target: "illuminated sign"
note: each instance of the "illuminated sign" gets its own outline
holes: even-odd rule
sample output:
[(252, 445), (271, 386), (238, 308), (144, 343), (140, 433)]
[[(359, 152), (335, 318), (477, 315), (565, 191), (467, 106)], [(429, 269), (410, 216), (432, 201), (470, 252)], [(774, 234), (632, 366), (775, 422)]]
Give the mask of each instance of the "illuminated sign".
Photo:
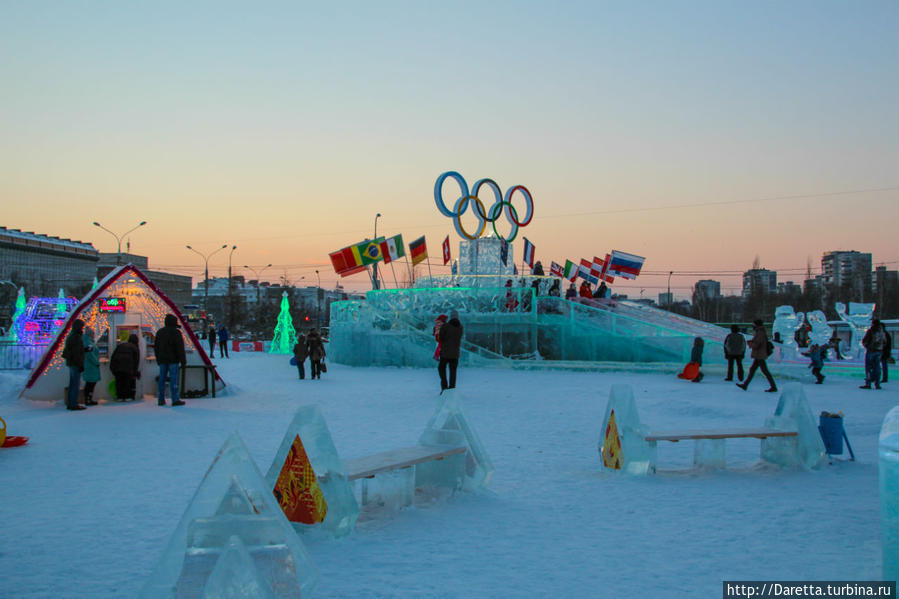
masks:
[(99, 311), (102, 312), (126, 312), (126, 304), (124, 298), (100, 298)]

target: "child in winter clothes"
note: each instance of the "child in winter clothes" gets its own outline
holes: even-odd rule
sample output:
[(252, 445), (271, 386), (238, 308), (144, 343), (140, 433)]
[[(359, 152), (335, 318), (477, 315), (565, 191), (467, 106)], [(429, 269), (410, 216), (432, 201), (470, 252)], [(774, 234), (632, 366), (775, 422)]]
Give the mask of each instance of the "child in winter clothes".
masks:
[[(701, 367), (702, 363), (702, 355), (704, 347), (704, 342), (702, 338), (696, 336), (691, 352), (691, 361)], [(692, 382), (697, 383), (703, 379), (704, 375), (700, 370)]]
[(811, 361), (808, 367), (812, 369), (812, 373), (816, 378), (817, 380), (816, 384), (822, 384), (825, 376), (820, 373), (823, 367), (824, 352), (822, 347), (817, 344), (813, 344), (809, 349), (809, 356)]

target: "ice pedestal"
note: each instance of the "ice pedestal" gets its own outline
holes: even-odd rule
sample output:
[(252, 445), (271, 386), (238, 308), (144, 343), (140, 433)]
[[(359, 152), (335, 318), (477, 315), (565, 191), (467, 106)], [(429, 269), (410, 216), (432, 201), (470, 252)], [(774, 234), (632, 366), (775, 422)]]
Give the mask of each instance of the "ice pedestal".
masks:
[(417, 466), (411, 466), (406, 468), (379, 473), (376, 477), (358, 479), (356, 486), (356, 499), (360, 505), (365, 506), (374, 505), (394, 511), (413, 505), (416, 485), (416, 474)]
[(327, 505), (327, 512), (320, 524), (312, 525), (294, 521), (293, 526), (301, 533), (317, 527), (338, 537), (351, 533), (359, 513), (359, 506), (354, 496), (352, 484), (348, 481), (346, 467), (340, 458), (320, 409), (317, 405), (306, 405), (299, 408), (287, 429), (281, 444), (265, 477), (270, 489), (273, 489), (295, 440), (299, 438), (305, 451), (322, 494)]
[(726, 466), (726, 451), (724, 439), (696, 439), (694, 447), (694, 466), (707, 469), (724, 469)]
[(621, 470), (629, 474), (646, 474), (654, 471), (656, 458), (656, 443), (644, 440), (650, 431), (641, 423), (634, 399), (632, 388), (628, 385), (617, 384), (612, 386), (606, 408), (603, 423), (602, 434), (599, 440), (599, 452), (602, 457), (604, 468), (612, 470)]
[(175, 530), (167, 547), (140, 594), (141, 598), (260, 597), (291, 598), (311, 593), (319, 577), (301, 541), (290, 525), (239, 436), (235, 432), (226, 441), (204, 477)]
[(884, 419), (879, 439), (879, 487), (881, 510), (882, 566), (883, 580), (899, 580), (899, 407), (894, 407)]
[(798, 382), (785, 385), (774, 414), (765, 421), (765, 427), (780, 430), (798, 431), (798, 437), (768, 437), (761, 440), (761, 456), (763, 460), (786, 467), (801, 467), (811, 469), (818, 468), (826, 459), (825, 448), (802, 387)]

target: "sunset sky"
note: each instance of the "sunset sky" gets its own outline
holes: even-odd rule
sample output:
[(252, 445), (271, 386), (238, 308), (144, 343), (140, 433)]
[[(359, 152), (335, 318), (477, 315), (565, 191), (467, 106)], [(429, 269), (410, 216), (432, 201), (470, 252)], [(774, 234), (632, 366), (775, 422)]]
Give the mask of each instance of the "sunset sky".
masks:
[[(314, 285), (316, 267), (326, 288), (337, 281), (327, 253), (371, 236), (376, 212), (379, 235), (426, 236), (435, 274), (449, 271), (438, 264), (440, 241), (449, 233), (456, 256), (459, 237), (433, 204), (433, 182), (444, 171), (457, 170), (470, 182), (490, 176), (504, 188), (524, 184), (534, 195), (535, 218), (521, 233), (532, 241), (544, 265), (622, 250), (647, 257), (642, 276), (613, 290), (657, 299), (673, 270), (672, 291), (687, 298), (696, 279), (716, 279), (731, 293), (756, 257), (783, 280), (802, 281), (808, 261), (818, 273), (822, 251), (853, 249), (872, 253), (875, 265), (899, 266), (899, 2), (889, 1), (633, 2), (149, 2), (0, 2), (0, 225), (89, 242), (102, 252), (116, 251), (115, 238), (90, 224), (95, 220), (120, 234), (145, 219), (149, 224), (130, 235), (131, 252), (149, 256), (151, 268), (202, 277), (204, 260), (184, 247), (188, 243), (204, 253), (233, 243), (235, 275), (272, 262), (264, 278)], [(228, 254), (224, 250), (210, 260), (211, 275), (226, 275)], [(341, 281), (351, 290), (371, 288), (362, 273)], [(521, 262), (520, 236), (514, 254)]]

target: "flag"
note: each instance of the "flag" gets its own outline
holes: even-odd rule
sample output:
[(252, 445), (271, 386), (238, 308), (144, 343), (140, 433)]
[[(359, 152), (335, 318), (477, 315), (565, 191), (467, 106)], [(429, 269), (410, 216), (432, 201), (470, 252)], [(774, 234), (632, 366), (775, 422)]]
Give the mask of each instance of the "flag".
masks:
[(624, 252), (613, 250), (611, 254), (610, 265), (607, 272), (611, 275), (615, 275), (634, 280), (639, 273), (646, 258)]
[(345, 271), (356, 268), (362, 265), (362, 259), (357, 250), (356, 246), (348, 246), (329, 255), (336, 273), (341, 274)]
[(405, 256), (405, 252), (401, 235), (397, 235), (383, 241), (379, 244), (384, 260), (385, 264), (389, 263), (401, 257)]
[(550, 274), (557, 277), (564, 278), (564, 274), (563, 267), (557, 263), (553, 261), (550, 267)]
[(369, 265), (377, 263), (383, 259), (380, 244), (385, 239), (382, 237), (374, 240), (361, 242), (355, 246), (361, 258), (362, 265)]
[(574, 282), (577, 276), (578, 272), (578, 266), (568, 259), (566, 262), (562, 276), (567, 280)]
[(367, 266), (360, 266), (344, 270), (338, 273), (341, 277), (345, 277), (362, 272), (367, 270)]
[(591, 272), (592, 263), (586, 260), (582, 259), (578, 268), (578, 276), (588, 282), (592, 284), (598, 284), (598, 276), (594, 275), (592, 271)]
[(443, 242), (442, 246), (443, 252), (443, 262), (444, 266), (451, 261), (449, 234)]
[(527, 238), (523, 238), (524, 242), (524, 249), (523, 258), (524, 262), (528, 264), (533, 271), (534, 263), (534, 246)]
[(592, 270), (598, 271), (598, 278), (602, 281), (610, 283), (614, 283), (614, 277), (606, 274), (610, 263), (610, 255), (606, 253), (605, 261), (595, 256), (593, 260)]
[(410, 254), (412, 259), (412, 265), (414, 266), (428, 258), (425, 237), (425, 235), (409, 243)]
[(503, 265), (506, 266), (508, 258), (508, 243), (506, 239), (501, 239), (501, 250), (500, 257)]

